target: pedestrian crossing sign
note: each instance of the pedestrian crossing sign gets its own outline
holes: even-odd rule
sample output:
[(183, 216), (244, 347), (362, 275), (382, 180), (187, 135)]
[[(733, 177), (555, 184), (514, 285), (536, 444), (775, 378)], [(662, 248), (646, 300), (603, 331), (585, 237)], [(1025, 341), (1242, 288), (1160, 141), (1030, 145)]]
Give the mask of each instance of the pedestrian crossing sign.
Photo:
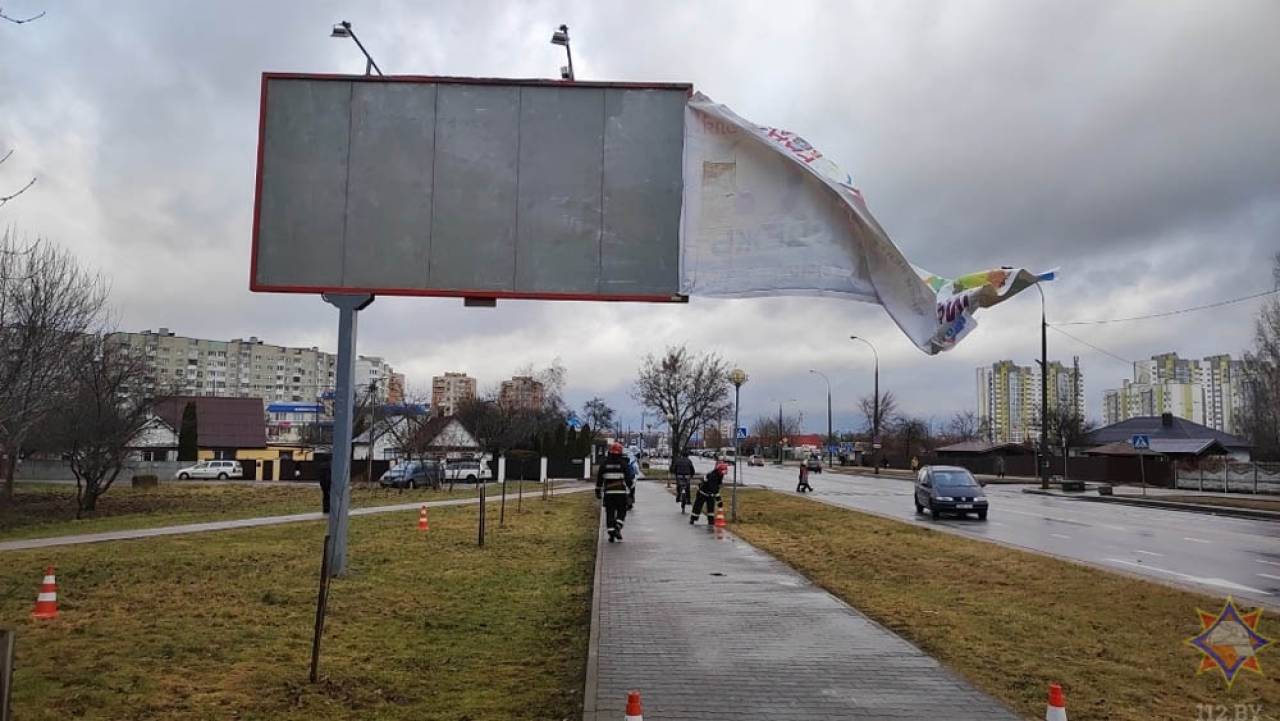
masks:
[(737, 427), (736, 431), (736, 435), (737, 439), (742, 440), (747, 439), (748, 435), (746, 427)]
[(1147, 435), (1142, 435), (1140, 434), (1131, 436), (1131, 445), (1136, 450), (1150, 450), (1150, 437)]

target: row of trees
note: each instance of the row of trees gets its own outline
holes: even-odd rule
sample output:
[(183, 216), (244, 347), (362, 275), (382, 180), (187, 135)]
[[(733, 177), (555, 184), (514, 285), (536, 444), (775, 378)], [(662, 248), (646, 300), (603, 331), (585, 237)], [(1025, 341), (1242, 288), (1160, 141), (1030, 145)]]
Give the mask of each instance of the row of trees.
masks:
[[(1245, 356), (1248, 378), (1244, 419), (1245, 432), (1253, 444), (1253, 453), (1256, 460), (1280, 461), (1280, 296), (1272, 295), (1261, 307), (1256, 318), (1253, 348)], [(1280, 292), (1280, 253), (1276, 253), (1273, 260), (1273, 288)]]

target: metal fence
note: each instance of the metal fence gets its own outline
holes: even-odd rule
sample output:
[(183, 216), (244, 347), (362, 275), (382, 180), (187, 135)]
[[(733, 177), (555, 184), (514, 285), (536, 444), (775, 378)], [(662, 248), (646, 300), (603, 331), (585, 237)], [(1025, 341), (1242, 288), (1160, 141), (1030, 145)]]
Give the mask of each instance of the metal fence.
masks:
[(1176, 470), (1176, 487), (1182, 489), (1205, 491), (1271, 494), (1280, 494), (1280, 462), (1254, 462), (1246, 463), (1214, 459), (1210, 459), (1196, 463), (1178, 464)]

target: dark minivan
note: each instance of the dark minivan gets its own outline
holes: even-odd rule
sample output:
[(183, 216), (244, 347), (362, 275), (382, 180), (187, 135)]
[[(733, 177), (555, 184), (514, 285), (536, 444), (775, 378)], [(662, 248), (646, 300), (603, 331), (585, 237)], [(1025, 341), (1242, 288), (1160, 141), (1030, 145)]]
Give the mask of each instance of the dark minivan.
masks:
[(988, 513), (988, 501), (981, 486), (967, 469), (953, 466), (927, 466), (919, 470), (915, 486), (915, 513), (922, 513), (926, 508), (935, 520), (943, 513), (954, 513), (962, 516), (969, 513), (975, 513), (980, 520), (986, 520)]

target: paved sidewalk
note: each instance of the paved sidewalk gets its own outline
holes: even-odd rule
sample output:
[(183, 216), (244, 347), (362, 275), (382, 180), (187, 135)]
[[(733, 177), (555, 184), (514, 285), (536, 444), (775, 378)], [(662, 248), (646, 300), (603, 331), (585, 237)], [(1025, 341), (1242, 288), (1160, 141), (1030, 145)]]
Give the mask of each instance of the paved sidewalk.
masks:
[(974, 689), (927, 655), (812, 584), (790, 568), (728, 533), (719, 541), (704, 522), (692, 528), (660, 484), (639, 483), (635, 511), (628, 517), (622, 544), (600, 543), (583, 721), (618, 721), (623, 717), (627, 690), (641, 690), (646, 721), (673, 719), (768, 719), (772, 721), (875, 719), (1004, 721), (1018, 718), (999, 703)]
[[(126, 529), (115, 531), (17, 540), (0, 542), (0, 552), (110, 541), (135, 539), (277, 525), (300, 522), (324, 520), (326, 515), (319, 512), (272, 516), (136, 529)], [(420, 509), (421, 502), (351, 509), (350, 513), (352, 517)], [(429, 508), (465, 505), (478, 503), (479, 497), (427, 502)], [(556, 487), (556, 494), (583, 492), (594, 488), (585, 484), (575, 484), (570, 487)], [(486, 499), (489, 504), (498, 503), (500, 493), (499, 489), (491, 489)]]

